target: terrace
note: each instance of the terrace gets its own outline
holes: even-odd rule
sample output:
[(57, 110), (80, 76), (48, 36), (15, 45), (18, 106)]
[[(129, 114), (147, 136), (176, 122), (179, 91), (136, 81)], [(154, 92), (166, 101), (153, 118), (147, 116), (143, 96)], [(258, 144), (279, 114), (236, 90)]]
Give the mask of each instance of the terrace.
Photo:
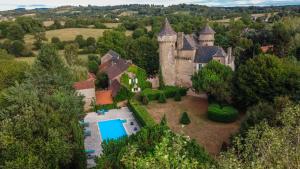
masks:
[[(86, 136), (84, 141), (85, 149), (86, 150), (95, 150), (90, 154), (93, 156), (99, 156), (102, 154), (102, 150), (101, 143), (104, 142), (101, 135), (105, 134), (99, 131), (100, 129), (98, 123), (109, 121), (118, 120), (118, 119), (122, 120), (123, 123), (122, 123), (127, 135), (129, 136), (136, 133), (136, 132), (140, 130), (140, 127), (134, 117), (132, 113), (127, 107), (122, 107), (124, 108), (110, 110), (103, 115), (99, 115), (95, 112), (88, 113), (84, 118), (84, 122), (89, 124), (89, 126), (85, 127), (85, 131), (90, 131), (88, 135), (89, 136)], [(87, 164), (88, 162), (88, 168), (94, 167), (96, 165), (93, 158), (89, 159), (88, 158)], [(115, 128), (117, 126), (111, 126), (111, 129)], [(108, 130), (110, 127), (105, 126)], [(111, 125), (115, 125), (113, 122)], [(115, 131), (118, 132), (120, 131)]]

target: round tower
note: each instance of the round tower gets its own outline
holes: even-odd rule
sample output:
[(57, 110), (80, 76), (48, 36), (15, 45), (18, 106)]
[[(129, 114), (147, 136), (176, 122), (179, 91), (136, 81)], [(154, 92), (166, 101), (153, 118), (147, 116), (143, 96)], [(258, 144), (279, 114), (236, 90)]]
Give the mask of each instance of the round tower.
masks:
[(176, 44), (177, 38), (177, 34), (172, 28), (167, 18), (166, 17), (164, 25), (161, 31), (158, 36), (159, 47), (159, 51), (160, 65), (161, 71), (165, 85), (167, 85), (174, 86), (175, 84), (176, 79), (175, 66)]
[(214, 46), (214, 39), (215, 41), (214, 37), (215, 31), (207, 24), (204, 28), (204, 29), (200, 31), (200, 34), (198, 39), (199, 41), (199, 45), (202, 46)]

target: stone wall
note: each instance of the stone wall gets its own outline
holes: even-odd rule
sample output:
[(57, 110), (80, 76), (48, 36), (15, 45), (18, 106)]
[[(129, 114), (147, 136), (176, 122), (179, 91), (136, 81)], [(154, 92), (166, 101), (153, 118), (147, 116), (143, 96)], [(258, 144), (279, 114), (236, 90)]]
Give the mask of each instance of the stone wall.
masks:
[(193, 63), (196, 50), (180, 50), (178, 51), (178, 55), (176, 58), (176, 84), (177, 86), (190, 87), (192, 86), (191, 76), (193, 75), (194, 71), (194, 63)]

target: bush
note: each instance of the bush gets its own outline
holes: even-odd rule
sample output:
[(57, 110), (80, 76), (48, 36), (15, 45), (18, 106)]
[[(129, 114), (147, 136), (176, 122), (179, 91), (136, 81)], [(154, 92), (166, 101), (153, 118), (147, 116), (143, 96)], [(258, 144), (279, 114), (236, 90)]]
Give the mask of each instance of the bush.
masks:
[(166, 103), (166, 97), (164, 93), (160, 93), (158, 101), (160, 103)]
[(160, 95), (160, 93), (164, 93), (166, 98), (168, 98), (175, 97), (175, 96), (178, 90), (181, 96), (185, 96), (187, 94), (187, 90), (186, 88), (182, 88), (174, 86), (166, 86), (161, 90), (157, 90), (148, 88), (142, 91), (142, 95), (147, 96), (149, 100), (149, 101), (158, 100)]
[(109, 78), (107, 74), (103, 72), (98, 72), (96, 75), (96, 84), (97, 88), (106, 89), (109, 85)]
[(154, 120), (149, 114), (145, 108), (137, 101), (133, 99), (131, 99), (130, 101), (129, 99), (128, 106), (129, 108), (133, 113), (135, 117), (138, 121), (140, 125), (144, 127), (145, 126), (152, 126), (156, 124)]
[(114, 101), (117, 102), (123, 101), (131, 98), (134, 94), (125, 87), (123, 86), (121, 86), (121, 87), (117, 94), (114, 98)]
[(94, 73), (96, 74), (98, 70), (98, 63), (95, 61), (90, 61), (89, 60), (88, 65), (89, 72)]
[(214, 121), (221, 122), (232, 122), (236, 120), (238, 116), (238, 111), (234, 108), (230, 106), (226, 106), (222, 108), (221, 107), (220, 105), (216, 104), (211, 104), (208, 108), (208, 118)]
[(181, 101), (181, 95), (179, 91), (180, 90), (177, 90), (174, 98), (175, 101)]
[(144, 105), (148, 105), (149, 101), (148, 97), (147, 96), (143, 96), (142, 99), (142, 101)]
[(188, 116), (187, 112), (183, 112), (180, 120), (180, 123), (186, 125), (190, 124), (191, 121), (190, 120)]

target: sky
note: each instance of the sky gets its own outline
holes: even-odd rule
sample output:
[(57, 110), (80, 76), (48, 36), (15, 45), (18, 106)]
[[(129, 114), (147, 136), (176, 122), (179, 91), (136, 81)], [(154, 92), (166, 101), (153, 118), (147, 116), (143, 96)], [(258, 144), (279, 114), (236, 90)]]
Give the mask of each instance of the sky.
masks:
[(170, 5), (183, 3), (190, 4), (195, 4), (211, 6), (252, 6), (256, 5), (259, 6), (282, 5), (300, 5), (300, 0), (12, 0), (11, 2), (7, 0), (0, 0), (0, 10), (5, 10), (19, 8), (26, 8), (28, 9), (46, 7), (55, 7), (65, 5), (81, 5), (86, 6), (90, 4), (91, 5), (104, 6), (108, 5), (131, 4), (145, 4)]

